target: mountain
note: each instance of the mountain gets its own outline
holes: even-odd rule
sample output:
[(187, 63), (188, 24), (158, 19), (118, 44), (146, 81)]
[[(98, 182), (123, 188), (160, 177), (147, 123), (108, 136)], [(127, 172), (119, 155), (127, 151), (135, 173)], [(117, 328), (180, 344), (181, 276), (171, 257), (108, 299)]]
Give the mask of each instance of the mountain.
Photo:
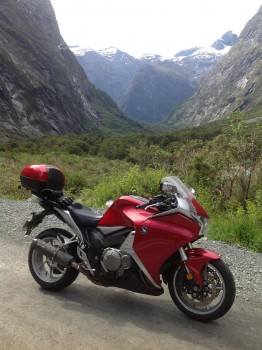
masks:
[(133, 119), (153, 124), (161, 122), (177, 107), (185, 100), (192, 96), (195, 92), (201, 79), (226, 54), (237, 39), (237, 35), (231, 32), (227, 32), (209, 48), (203, 48), (197, 47), (181, 51), (169, 59), (156, 54), (146, 54), (139, 59), (137, 59), (128, 54), (114, 48), (110, 48), (105, 50), (95, 51), (91, 49), (83, 49), (76, 47), (71, 48), (75, 55), (78, 61), (84, 69), (91, 82), (98, 88), (108, 93), (127, 116)]
[(123, 132), (127, 130), (136, 131), (141, 130), (141, 126), (126, 118), (109, 96), (98, 90), (90, 83), (81, 67), (61, 36), (50, 0), (1, 0), (0, 5), (0, 129), (1, 139), (11, 134), (16, 134), (35, 137), (47, 134), (56, 134), (92, 132), (99, 132), (100, 129)]
[(120, 107), (122, 98), (141, 63), (139, 60), (130, 55), (115, 48), (109, 48), (97, 51), (87, 48), (87, 49), (79, 47), (70, 47), (76, 56), (77, 60), (83, 68), (91, 82), (99, 89), (105, 91)]
[(189, 75), (195, 79), (196, 83), (199, 84), (201, 79), (227, 54), (231, 48), (238, 40), (238, 36), (231, 31), (227, 31), (221, 38), (217, 40), (209, 47), (197, 47), (191, 48), (187, 50), (183, 50), (177, 53), (172, 59), (172, 61), (177, 63), (186, 70)]
[[(181, 51), (169, 59), (156, 55), (145, 55), (140, 59), (145, 63), (137, 71), (122, 101), (120, 107), (129, 117), (149, 123), (157, 123), (161, 122), (177, 107), (184, 101), (191, 97), (197, 89), (201, 80), (221, 59), (226, 54), (237, 39), (237, 35), (227, 31), (220, 40), (224, 40), (223, 38), (228, 38), (227, 42), (224, 41), (224, 46), (216, 50), (213, 46), (208, 48), (197, 47)], [(229, 37), (233, 38), (230, 43)]]
[(233, 46), (229, 52), (209, 73), (202, 81), (195, 95), (184, 103), (170, 115), (166, 122), (167, 126), (180, 126), (197, 125), (219, 119), (224, 118), (229, 114), (239, 109), (244, 111), (248, 111), (262, 104), (262, 5), (257, 13), (246, 25), (241, 33), (237, 43)]
[(238, 35), (233, 33), (232, 31), (228, 31), (228, 32), (224, 34), (221, 38), (221, 39), (216, 40), (213, 44), (212, 47), (217, 50), (222, 50), (226, 48), (226, 47), (230, 47), (234, 45), (237, 41), (238, 39)]
[(181, 67), (172, 61), (154, 61), (152, 62), (144, 63), (137, 71), (126, 93), (123, 98), (121, 105), (121, 109), (131, 118), (153, 124), (161, 122), (166, 116), (170, 114), (172, 110), (184, 100), (192, 96), (195, 90), (196, 86), (189, 78)]

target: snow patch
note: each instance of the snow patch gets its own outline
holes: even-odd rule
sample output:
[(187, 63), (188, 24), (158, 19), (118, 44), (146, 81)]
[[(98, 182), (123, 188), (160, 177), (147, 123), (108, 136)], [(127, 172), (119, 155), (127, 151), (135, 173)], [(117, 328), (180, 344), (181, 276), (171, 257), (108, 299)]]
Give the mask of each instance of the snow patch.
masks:
[(189, 59), (193, 60), (201, 58), (202, 59), (206, 59), (204, 58), (210, 59), (210, 57), (221, 57), (226, 55), (229, 51), (231, 47), (232, 46), (225, 46), (225, 48), (221, 50), (216, 50), (215, 48), (211, 47), (203, 47), (199, 48), (191, 53), (187, 55), (182, 56), (174, 56), (170, 59), (174, 62), (179, 63), (177, 64), (182, 64), (185, 59)]
[(94, 51), (93, 49), (88, 47), (89, 48), (78, 46), (70, 46), (69, 49), (77, 56), (84, 56), (86, 52)]

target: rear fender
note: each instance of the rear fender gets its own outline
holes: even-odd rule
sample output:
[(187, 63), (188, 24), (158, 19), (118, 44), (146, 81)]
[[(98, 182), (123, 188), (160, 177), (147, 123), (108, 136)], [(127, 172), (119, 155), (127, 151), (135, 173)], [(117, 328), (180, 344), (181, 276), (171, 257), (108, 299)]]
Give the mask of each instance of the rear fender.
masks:
[(43, 210), (43, 211), (36, 213), (32, 213), (32, 217), (31, 220), (26, 221), (23, 226), (23, 231), (25, 231), (25, 236), (30, 235), (34, 228), (36, 228), (43, 220), (45, 216), (54, 214), (54, 211), (52, 210)]
[(213, 260), (218, 260), (222, 257), (214, 252), (200, 248), (193, 248), (195, 249), (190, 249), (186, 250), (186, 255), (187, 253), (188, 260), (185, 261), (185, 265), (192, 274), (195, 282), (199, 285), (203, 285), (203, 280), (201, 272), (203, 267), (208, 263)]

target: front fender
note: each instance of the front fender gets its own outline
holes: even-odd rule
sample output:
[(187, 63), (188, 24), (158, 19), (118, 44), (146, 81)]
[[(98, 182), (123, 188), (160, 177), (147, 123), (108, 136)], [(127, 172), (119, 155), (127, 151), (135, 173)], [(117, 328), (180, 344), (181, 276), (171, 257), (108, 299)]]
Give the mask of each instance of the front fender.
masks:
[(203, 285), (203, 280), (201, 272), (203, 267), (208, 263), (213, 260), (218, 260), (222, 257), (214, 252), (200, 248), (192, 248), (194, 249), (190, 249), (186, 250), (186, 255), (187, 253), (188, 260), (185, 261), (185, 265), (189, 270), (192, 274), (195, 282), (199, 285)]

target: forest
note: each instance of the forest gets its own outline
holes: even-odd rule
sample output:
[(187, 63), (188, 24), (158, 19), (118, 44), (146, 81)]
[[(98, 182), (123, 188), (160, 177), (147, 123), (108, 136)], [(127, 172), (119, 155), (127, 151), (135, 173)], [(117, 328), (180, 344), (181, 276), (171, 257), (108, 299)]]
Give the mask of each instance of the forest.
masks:
[(20, 200), (30, 198), (30, 193), (19, 187), (19, 175), (24, 166), (32, 164), (51, 164), (59, 168), (64, 172), (66, 179), (65, 193), (88, 206), (95, 208), (103, 208), (106, 202), (124, 194), (135, 194), (145, 197), (150, 197), (159, 193), (159, 184), (162, 177), (173, 175), (180, 177), (188, 186), (194, 188), (198, 199), (210, 215), (212, 224), (209, 233), (209, 238), (243, 246), (258, 252), (262, 252), (262, 123), (259, 110), (247, 115), (239, 111), (230, 115), (227, 119), (194, 128), (169, 132), (122, 136), (87, 135), (47, 136), (37, 139), (13, 138), (0, 146), (0, 197)]

